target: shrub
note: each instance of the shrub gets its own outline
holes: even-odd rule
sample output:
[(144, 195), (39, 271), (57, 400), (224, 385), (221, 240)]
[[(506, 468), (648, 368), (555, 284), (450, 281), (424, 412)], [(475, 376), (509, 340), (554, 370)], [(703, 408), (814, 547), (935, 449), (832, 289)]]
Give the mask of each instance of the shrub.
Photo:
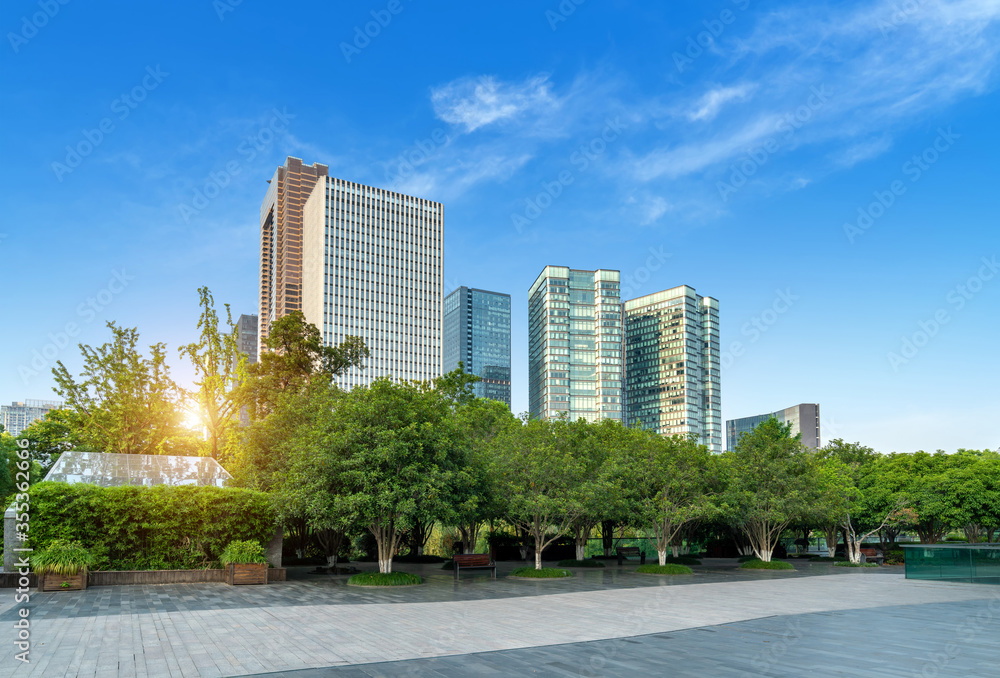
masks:
[(418, 576), (403, 572), (380, 573), (376, 572), (355, 574), (348, 579), (348, 584), (356, 586), (406, 586), (420, 584), (422, 583), (422, 578)]
[(887, 551), (884, 555), (884, 563), (887, 565), (901, 565), (905, 564), (905, 551), (901, 549), (899, 550), (893, 550)]
[(509, 576), (532, 578), (559, 578), (572, 576), (571, 572), (567, 570), (558, 568), (548, 568), (536, 569), (533, 567), (523, 567), (513, 570)]
[(879, 567), (878, 563), (854, 563), (846, 561), (842, 562), (838, 562), (834, 563), (834, 566), (843, 567)]
[(581, 567), (600, 568), (604, 568), (605, 564), (600, 561), (591, 559), (581, 560), (576, 560), (573, 559), (569, 560), (563, 560), (556, 563), (560, 567)]
[(696, 557), (688, 555), (682, 555), (676, 557), (670, 556), (666, 557), (665, 562), (668, 563), (678, 564), (690, 566), (695, 565), (693, 566), (701, 565), (700, 559)]
[(745, 555), (741, 556), (737, 559), (739, 563), (745, 563), (751, 561), (758, 560), (757, 556), (753, 555)]
[(246, 540), (244, 541), (234, 541), (229, 543), (219, 556), (219, 562), (224, 566), (231, 564), (262, 564), (267, 563), (266, 554), (263, 547), (260, 543), (255, 541)]
[(811, 558), (811, 562), (831, 562), (836, 563), (841, 562), (845, 562), (847, 559), (841, 556), (832, 557), (824, 556), (820, 556), (812, 559)]
[(794, 570), (794, 566), (789, 563), (781, 561), (774, 561), (766, 562), (756, 559), (752, 560), (748, 560), (741, 565), (741, 569), (755, 569), (778, 570)]
[(644, 574), (671, 575), (676, 575), (693, 574), (691, 568), (681, 564), (673, 563), (669, 563), (665, 565), (651, 564), (642, 565), (637, 568), (636, 572)]
[(208, 486), (135, 486), (101, 487), (95, 485), (42, 482), (30, 487), (31, 524), (30, 547), (40, 551), (57, 539), (79, 542), (95, 556), (94, 570), (192, 569), (213, 566), (225, 546), (234, 541), (268, 542), (277, 526), (270, 498), (264, 493), (245, 489)]
[(39, 575), (51, 573), (63, 576), (73, 576), (78, 574), (81, 568), (92, 566), (95, 560), (93, 554), (79, 543), (60, 539), (55, 539), (45, 548), (32, 554), (30, 558), (32, 569)]

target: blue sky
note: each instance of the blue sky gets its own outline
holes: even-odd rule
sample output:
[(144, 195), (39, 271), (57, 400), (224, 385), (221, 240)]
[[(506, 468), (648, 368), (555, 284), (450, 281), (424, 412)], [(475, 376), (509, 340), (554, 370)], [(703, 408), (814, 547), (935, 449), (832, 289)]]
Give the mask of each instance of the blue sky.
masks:
[(6, 218), (0, 228), (7, 301), (0, 357), (0, 402), (52, 396), (49, 370), (56, 359), (79, 366), (75, 342), (103, 343), (108, 319), (139, 328), (146, 343), (167, 342), (179, 380), (189, 377), (175, 349), (195, 336), (198, 286), (206, 285), (237, 313), (257, 313), (258, 213), (268, 179), (287, 154), (328, 164), (331, 174), (445, 202), (445, 288), (466, 285), (511, 293), (513, 304), (514, 409), (526, 410), (526, 291), (545, 264), (620, 269), (634, 297), (685, 283), (721, 301), (724, 418), (745, 416), (805, 402), (821, 403), (824, 436), (858, 440), (884, 451), (997, 447), (1000, 239), (997, 228), (1000, 97), (997, 92), (1000, 5), (997, 1), (844, 3), (564, 1), (474, 4), (450, 2), (266, 3), (224, 0), (137, 7), (135, 3), (7, 2), (0, 48), (6, 121), (0, 143)]

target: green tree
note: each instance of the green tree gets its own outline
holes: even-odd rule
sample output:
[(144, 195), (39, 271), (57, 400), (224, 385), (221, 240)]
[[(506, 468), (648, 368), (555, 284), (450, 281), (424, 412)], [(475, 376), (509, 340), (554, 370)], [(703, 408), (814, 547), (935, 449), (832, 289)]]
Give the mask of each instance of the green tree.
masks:
[(52, 409), (47, 412), (44, 417), (33, 422), (18, 435), (18, 439), (27, 441), (30, 457), (39, 463), (46, 472), (63, 452), (71, 450), (87, 450), (79, 435), (80, 426), (74, 421), (75, 413), (66, 409)]
[(201, 287), (198, 291), (202, 311), (197, 326), (201, 333), (198, 341), (178, 348), (180, 356), (188, 358), (195, 370), (195, 391), (186, 395), (194, 400), (196, 413), (207, 434), (207, 449), (209, 456), (217, 459), (223, 440), (230, 428), (236, 424), (240, 407), (237, 395), (237, 388), (246, 370), (247, 358), (238, 348), (238, 329), (233, 323), (229, 304), (225, 304), (226, 320), (225, 331), (220, 331), (218, 315), (214, 306), (214, 299), (207, 287)]
[(807, 515), (809, 488), (812, 478), (809, 456), (800, 441), (800, 435), (792, 436), (790, 424), (782, 424), (772, 417), (741, 437), (734, 450), (723, 455), (726, 487), (721, 498), (724, 514), (731, 523), (746, 536), (755, 555), (768, 563), (781, 535), (791, 522)]
[(182, 429), (179, 402), (180, 392), (170, 376), (164, 343), (151, 345), (149, 357), (144, 357), (137, 347), (139, 336), (136, 329), (120, 328), (113, 322), (108, 322), (113, 340), (95, 348), (80, 344), (84, 362), (79, 381), (71, 375), (60, 360), (52, 371), (57, 385), (54, 390), (62, 397), (72, 414), (68, 419), (77, 428), (75, 433), (88, 448), (99, 451), (135, 454), (175, 453), (184, 450), (190, 438)]

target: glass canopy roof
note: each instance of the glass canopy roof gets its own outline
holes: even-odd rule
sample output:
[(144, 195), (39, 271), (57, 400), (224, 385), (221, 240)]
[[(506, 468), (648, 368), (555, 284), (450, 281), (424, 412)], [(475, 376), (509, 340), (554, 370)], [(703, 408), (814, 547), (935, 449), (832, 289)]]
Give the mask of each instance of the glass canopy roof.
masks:
[(44, 480), (71, 483), (88, 483), (103, 486), (139, 485), (143, 486), (164, 485), (208, 485), (223, 486), (232, 477), (216, 460), (206, 457), (104, 453), (69, 451), (62, 454), (47, 474)]

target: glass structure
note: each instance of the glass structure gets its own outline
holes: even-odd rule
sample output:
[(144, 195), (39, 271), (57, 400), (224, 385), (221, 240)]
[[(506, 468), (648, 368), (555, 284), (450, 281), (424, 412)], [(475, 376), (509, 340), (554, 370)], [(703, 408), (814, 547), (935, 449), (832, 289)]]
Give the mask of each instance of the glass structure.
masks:
[(107, 453), (69, 451), (63, 453), (48, 472), (43, 480), (60, 482), (96, 484), (105, 487), (128, 485), (146, 486), (165, 485), (206, 485), (223, 486), (232, 477), (216, 460), (206, 457)]
[(475, 396), (500, 401), (511, 407), (511, 310), (510, 295), (461, 286), (444, 299), (443, 310), (443, 329), (442, 372), (447, 373), (458, 368), (459, 361), (463, 364), (465, 371), (482, 379), (473, 386)]
[(820, 428), (820, 409), (818, 404), (800, 404), (780, 411), (736, 419), (726, 421), (726, 438), (728, 450), (734, 450), (740, 436), (751, 431), (757, 426), (772, 418), (777, 419), (779, 423), (790, 423), (792, 436), (802, 433), (801, 442), (812, 449), (821, 447)]
[(680, 286), (625, 302), (625, 387), (626, 423), (631, 426), (641, 426), (663, 435), (694, 435), (713, 452), (722, 452), (719, 327), (719, 308), (717, 299), (698, 295), (692, 287)]
[(1000, 544), (929, 544), (927, 545), (903, 545), (905, 556), (905, 575), (907, 579), (947, 581), (973, 583), (1000, 584)]
[(548, 266), (543, 270), (529, 290), (529, 411), (535, 417), (552, 417), (566, 412), (571, 420), (582, 418), (588, 421), (604, 419), (623, 420), (623, 341), (619, 270), (574, 270), (566, 267)]

